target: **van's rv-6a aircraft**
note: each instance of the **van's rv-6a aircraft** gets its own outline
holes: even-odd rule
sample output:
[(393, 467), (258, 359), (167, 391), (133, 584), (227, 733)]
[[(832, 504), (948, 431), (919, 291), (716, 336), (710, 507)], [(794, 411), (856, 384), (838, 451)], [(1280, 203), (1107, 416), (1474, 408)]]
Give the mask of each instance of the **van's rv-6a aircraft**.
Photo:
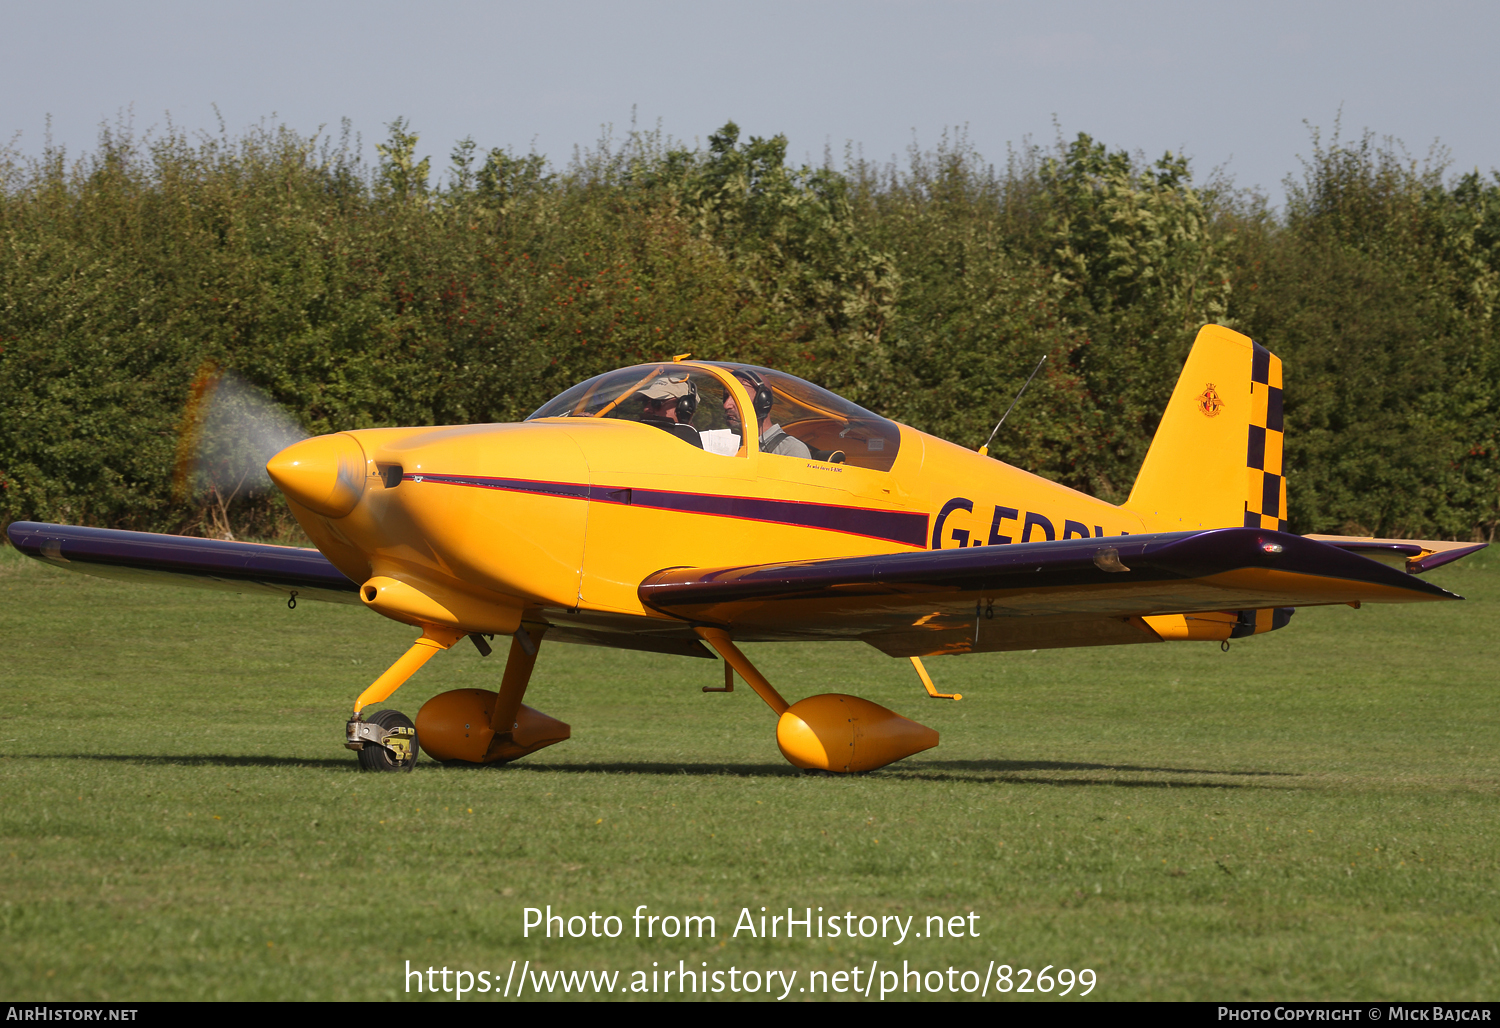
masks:
[[(1296, 606), (1458, 599), (1415, 575), (1478, 549), (1481, 545), (1288, 534), (1279, 359), (1247, 337), (1214, 325), (1200, 331), (1126, 504), (1112, 505), (871, 413), (806, 381), (768, 369), (687, 359), (620, 369), (572, 387), (521, 423), (358, 430), (305, 439), (274, 455), (266, 469), (318, 550), (22, 522), (9, 525), (9, 539), (25, 554), (76, 571), (113, 577), (168, 576), (185, 583), (361, 604), (422, 632), (410, 649), (356, 699), (345, 737), (366, 770), (410, 770), (420, 747), (440, 761), (508, 762), (569, 737), (570, 727), (521, 703), (543, 639), (723, 659), (728, 690), (737, 672), (777, 715), (776, 743), (795, 767), (836, 773), (868, 771), (937, 745), (937, 732), (855, 695), (821, 694), (788, 704), (737, 646), (746, 641), (860, 640), (912, 664), (930, 696), (940, 697), (920, 659), (930, 655), (1187, 640), (1224, 641), (1285, 627)], [(469, 638), (486, 654), (492, 637), (512, 637), (499, 692), (461, 688), (430, 698), (413, 722), (390, 708), (364, 718), (435, 654)]]

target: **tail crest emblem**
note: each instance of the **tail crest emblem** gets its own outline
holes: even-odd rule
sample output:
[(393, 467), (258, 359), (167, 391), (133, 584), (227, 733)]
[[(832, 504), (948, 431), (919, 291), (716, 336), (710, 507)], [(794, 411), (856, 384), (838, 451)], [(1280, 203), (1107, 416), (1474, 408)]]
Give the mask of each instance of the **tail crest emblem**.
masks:
[(1213, 417), (1220, 413), (1224, 406), (1212, 382), (1206, 384), (1205, 391), (1198, 398), (1198, 409), (1207, 417)]

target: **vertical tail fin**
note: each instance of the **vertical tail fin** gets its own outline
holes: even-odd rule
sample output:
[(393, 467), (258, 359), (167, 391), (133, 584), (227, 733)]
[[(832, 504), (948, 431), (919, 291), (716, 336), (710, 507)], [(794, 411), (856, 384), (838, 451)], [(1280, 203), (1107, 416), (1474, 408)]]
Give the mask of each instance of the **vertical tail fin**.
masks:
[(1141, 515), (1150, 531), (1163, 531), (1240, 526), (1287, 530), (1286, 487), (1283, 471), (1282, 361), (1248, 337), (1221, 326), (1208, 325), (1199, 332), (1125, 506)]

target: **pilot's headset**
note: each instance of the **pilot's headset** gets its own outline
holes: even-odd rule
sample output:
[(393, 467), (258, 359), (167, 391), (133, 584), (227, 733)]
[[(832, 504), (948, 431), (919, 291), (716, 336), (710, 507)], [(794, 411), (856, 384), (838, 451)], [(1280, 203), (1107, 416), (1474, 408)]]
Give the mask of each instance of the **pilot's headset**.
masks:
[(762, 421), (769, 415), (773, 405), (774, 397), (772, 391), (760, 376), (754, 372), (743, 368), (736, 368), (734, 374), (738, 377), (748, 382), (753, 386), (752, 399), (752, 407), (755, 413), (757, 424)]

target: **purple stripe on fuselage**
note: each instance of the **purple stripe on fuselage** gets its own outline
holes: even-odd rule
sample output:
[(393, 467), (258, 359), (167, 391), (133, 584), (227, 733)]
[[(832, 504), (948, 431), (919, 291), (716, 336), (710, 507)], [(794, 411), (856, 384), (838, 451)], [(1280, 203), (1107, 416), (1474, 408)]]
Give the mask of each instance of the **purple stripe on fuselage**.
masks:
[(504, 491), (554, 495), (578, 499), (589, 499), (591, 489), (586, 485), (545, 481), (473, 476), (464, 476), (418, 473), (403, 474), (403, 481), (455, 485)]
[(799, 526), (852, 534), (925, 548), (928, 520), (925, 514), (761, 498), (655, 490), (501, 478), (414, 473), (404, 475), (403, 481), (443, 484), (557, 496), (654, 509)]

